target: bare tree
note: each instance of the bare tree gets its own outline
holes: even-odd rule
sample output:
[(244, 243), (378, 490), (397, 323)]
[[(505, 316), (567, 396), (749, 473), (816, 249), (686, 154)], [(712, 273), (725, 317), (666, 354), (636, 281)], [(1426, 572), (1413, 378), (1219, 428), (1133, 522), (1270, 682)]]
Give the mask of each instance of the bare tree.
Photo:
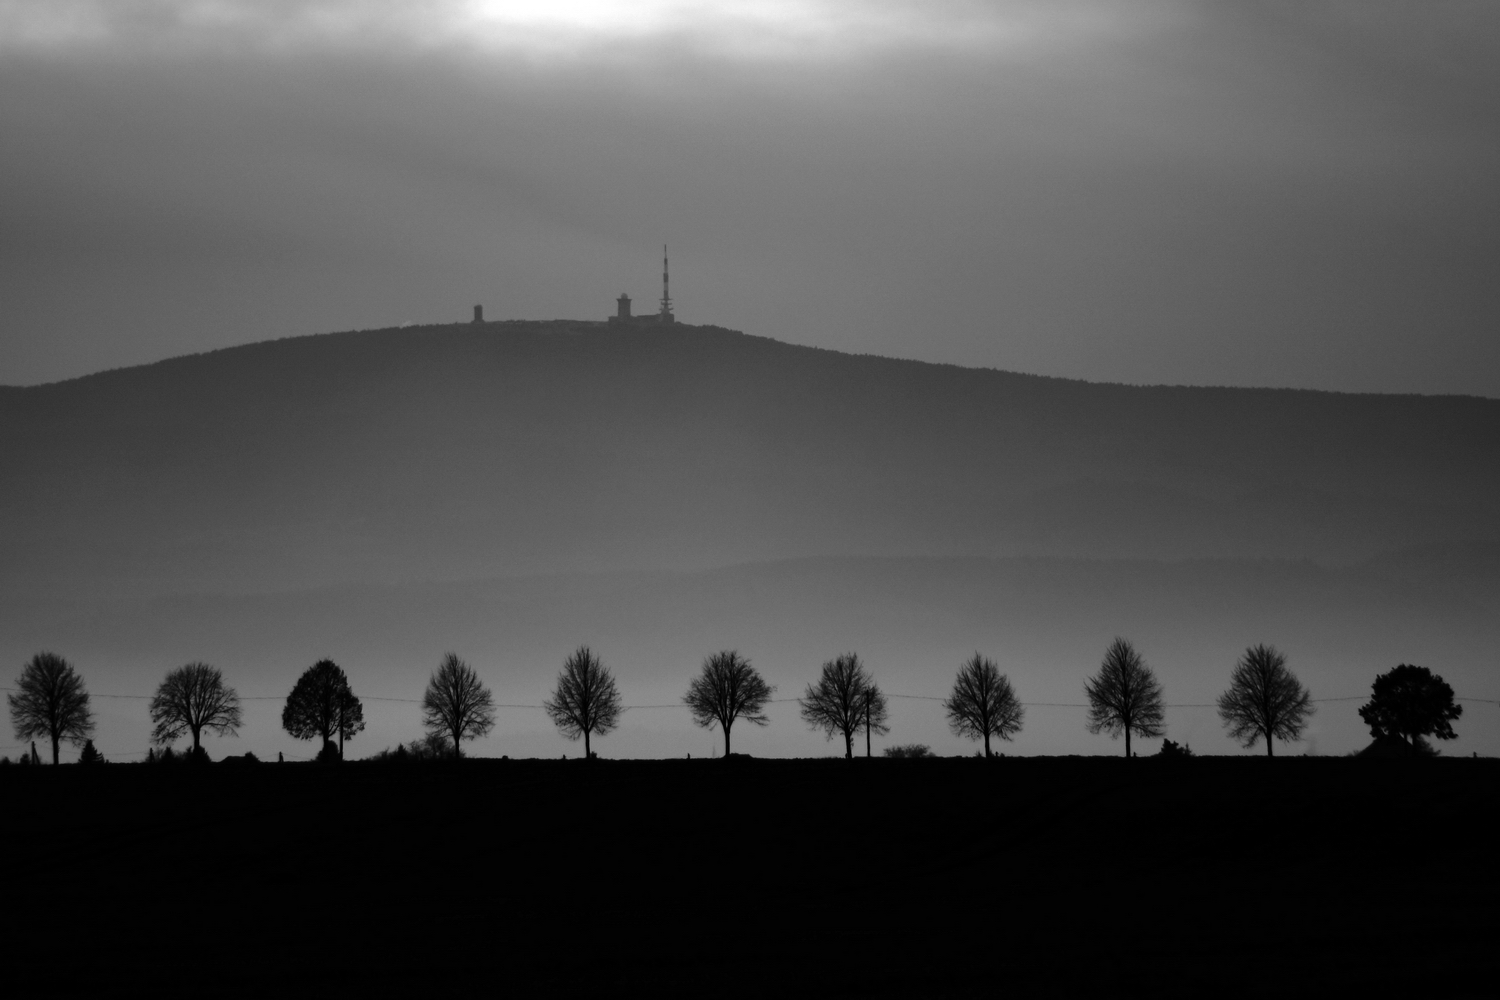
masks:
[(1239, 660), (1232, 674), (1230, 687), (1218, 698), (1218, 711), (1232, 738), (1248, 748), (1264, 737), (1268, 757), (1273, 755), (1273, 737), (1288, 741), (1297, 740), (1315, 709), (1305, 688), (1286, 666), (1286, 656), (1271, 646), (1260, 644), (1249, 648)]
[(1009, 741), (1022, 729), (1024, 711), (1008, 678), (999, 672), (995, 662), (976, 653), (961, 665), (951, 694), (944, 704), (951, 730), (957, 736), (983, 740), (986, 759), (992, 756), (990, 741), (992, 736)]
[(346, 738), (351, 738), (364, 728), (361, 702), (353, 694), (344, 671), (331, 660), (323, 659), (306, 670), (297, 681), (284, 706), (282, 721), (284, 729), (295, 738), (305, 740), (321, 735), (323, 747), (319, 757), (331, 752), (333, 736), (338, 738), (338, 759), (343, 759), (343, 745)]
[(1131, 734), (1154, 738), (1163, 734), (1164, 713), (1161, 687), (1154, 674), (1129, 642), (1117, 637), (1107, 651), (1098, 676), (1085, 681), (1085, 690), (1090, 702), (1088, 730), (1093, 733), (1107, 731), (1113, 739), (1124, 733), (1126, 758), (1131, 755)]
[(605, 735), (616, 727), (622, 710), (620, 697), (612, 674), (586, 646), (581, 646), (567, 658), (552, 697), (542, 703), (553, 722), (567, 739), (576, 741), (581, 735), (585, 743), (585, 759), (591, 758), (591, 735)]
[(168, 745), (189, 731), (193, 740), (192, 759), (201, 758), (201, 731), (206, 728), (220, 736), (237, 736), (237, 728), (243, 721), (237, 693), (225, 685), (222, 672), (206, 663), (194, 662), (169, 672), (149, 704), (150, 717), (154, 725), (151, 740), (158, 745)]
[(844, 737), (847, 758), (852, 758), (853, 738), (869, 716), (879, 732), (889, 732), (885, 724), (885, 700), (856, 654), (848, 653), (824, 663), (818, 682), (809, 685), (801, 701), (801, 717), (811, 728), (824, 730), (826, 738), (831, 739), (836, 731)]
[(445, 737), (452, 742), (454, 760), (461, 758), (461, 739), (484, 737), (494, 726), (494, 708), (491, 694), (471, 667), (452, 652), (446, 654), (431, 677), (422, 702), (424, 724), (430, 734)]
[(684, 699), (695, 724), (710, 729), (716, 722), (723, 730), (726, 759), (730, 754), (730, 731), (735, 720), (741, 718), (756, 725), (765, 726), (769, 721), (763, 709), (774, 691), (747, 660), (734, 651), (722, 651), (706, 658), (699, 675), (692, 680)]
[(39, 736), (51, 739), (53, 764), (59, 763), (59, 744), (64, 740), (76, 746), (83, 746), (93, 734), (94, 724), (89, 697), (82, 679), (65, 659), (48, 651), (34, 655), (23, 669), (16, 683), (16, 692), (6, 695), (17, 740), (33, 740)]

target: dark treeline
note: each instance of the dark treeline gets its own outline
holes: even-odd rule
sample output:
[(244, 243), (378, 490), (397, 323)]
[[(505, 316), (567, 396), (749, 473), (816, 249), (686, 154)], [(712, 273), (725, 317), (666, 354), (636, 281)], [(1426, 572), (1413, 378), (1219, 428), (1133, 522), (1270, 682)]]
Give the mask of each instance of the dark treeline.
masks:
[[(1287, 666), (1287, 657), (1271, 645), (1254, 645), (1239, 658), (1216, 708), (1229, 736), (1248, 749), (1264, 741), (1267, 756), (1273, 756), (1275, 741), (1297, 741), (1315, 710), (1310, 693)], [(53, 652), (41, 652), (27, 662), (7, 698), (16, 739), (33, 742), (20, 763), (42, 763), (35, 740), (47, 741), (55, 765), (63, 742), (81, 748), (80, 763), (101, 763), (104, 758), (92, 744), (95, 725), (86, 685), (74, 666)], [(201, 735), (236, 736), (243, 722), (239, 696), (216, 667), (197, 661), (169, 671), (148, 703), (152, 727), (147, 761), (207, 760)], [(1360, 715), (1382, 753), (1435, 754), (1429, 739), (1454, 740), (1452, 724), (1463, 713), (1450, 686), (1426, 667), (1403, 664), (1377, 676)], [(1119, 637), (1108, 647), (1097, 673), (1085, 680), (1089, 731), (1124, 738), (1124, 755), (1131, 758), (1133, 738), (1165, 736), (1165, 704), (1163, 686), (1132, 643)], [(461, 758), (463, 741), (485, 737), (495, 726), (495, 701), (474, 668), (450, 651), (431, 674), (421, 705), (425, 739), (379, 754), (381, 759)], [(852, 652), (829, 659), (798, 700), (802, 721), (829, 739), (841, 737), (845, 758), (852, 758), (861, 735), (866, 756), (872, 756), (872, 736), (890, 733), (887, 697), (858, 655)], [(317, 761), (341, 762), (345, 743), (364, 730), (363, 707), (342, 667), (326, 657), (305, 670), (285, 700), (281, 725), (294, 739), (321, 740)], [(625, 708), (613, 672), (585, 645), (566, 658), (554, 689), (542, 706), (565, 739), (583, 741), (585, 760), (596, 756), (592, 741), (615, 730)], [(726, 758), (732, 755), (730, 736), (735, 721), (767, 726), (765, 707), (774, 691), (747, 658), (732, 649), (708, 655), (682, 698), (696, 726), (723, 731)], [(953, 735), (981, 742), (984, 757), (993, 756), (992, 740), (1011, 741), (1023, 728), (1025, 711), (1007, 675), (978, 651), (961, 664), (943, 708)], [(928, 754), (926, 747), (910, 745), (886, 750), (886, 756), (909, 757)], [(1191, 754), (1191, 750), (1166, 740), (1163, 754)], [(190, 746), (179, 755), (172, 746), (187, 735)]]

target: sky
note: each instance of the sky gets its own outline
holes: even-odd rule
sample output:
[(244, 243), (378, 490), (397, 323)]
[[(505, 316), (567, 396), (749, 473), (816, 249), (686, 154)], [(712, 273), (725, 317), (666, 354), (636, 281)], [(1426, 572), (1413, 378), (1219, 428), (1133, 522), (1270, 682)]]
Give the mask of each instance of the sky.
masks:
[(670, 244), (678, 318), (821, 347), (1106, 381), (1500, 395), (1500, 7), (1488, 2), (1077, 0), (874, 0), (860, 5), (817, 0), (459, 2), (249, 0), (0, 0), (0, 384), (32, 384), (239, 343), (326, 331), (467, 319), (477, 302), (491, 318), (604, 318), (622, 290), (650, 304), (659, 294), (660, 246)]

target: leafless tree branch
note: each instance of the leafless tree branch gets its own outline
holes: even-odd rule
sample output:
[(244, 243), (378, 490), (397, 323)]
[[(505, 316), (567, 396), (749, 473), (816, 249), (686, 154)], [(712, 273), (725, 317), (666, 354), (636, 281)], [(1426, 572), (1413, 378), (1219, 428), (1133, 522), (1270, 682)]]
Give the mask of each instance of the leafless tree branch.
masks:
[(746, 659), (734, 651), (722, 651), (707, 658), (699, 675), (692, 680), (684, 700), (696, 725), (708, 728), (717, 723), (724, 733), (726, 757), (730, 754), (730, 734), (733, 723), (740, 718), (760, 726), (766, 725), (769, 720), (763, 709), (774, 691)]
[(187, 732), (192, 735), (194, 756), (201, 752), (201, 731), (206, 728), (220, 736), (237, 736), (237, 727), (242, 724), (242, 715), (237, 692), (225, 685), (222, 672), (206, 663), (194, 662), (169, 672), (150, 702), (149, 711), (153, 724), (152, 741), (158, 745), (170, 744)]
[(853, 739), (868, 717), (871, 730), (884, 733), (889, 731), (886, 721), (886, 700), (855, 653), (847, 653), (825, 663), (818, 681), (808, 686), (802, 699), (800, 711), (802, 718), (812, 729), (822, 729), (829, 740), (836, 732), (844, 737), (847, 758), (853, 758)]
[(1150, 737), (1161, 736), (1164, 731), (1164, 712), (1162, 688), (1152, 672), (1129, 641), (1117, 637), (1107, 651), (1099, 673), (1085, 682), (1085, 691), (1090, 703), (1088, 730), (1093, 733), (1107, 731), (1113, 739), (1124, 733), (1126, 757), (1130, 756), (1132, 734)]
[(30, 740), (43, 736), (51, 741), (53, 764), (58, 764), (60, 743), (66, 741), (76, 746), (84, 745), (93, 734), (94, 722), (88, 694), (81, 677), (64, 658), (49, 652), (43, 652), (31, 657), (16, 682), (16, 691), (7, 695), (13, 728), (18, 740)]
[(1248, 748), (1264, 737), (1268, 756), (1273, 756), (1273, 739), (1297, 740), (1315, 710), (1308, 692), (1286, 666), (1286, 656), (1271, 646), (1259, 644), (1249, 648), (1239, 660), (1231, 676), (1230, 687), (1218, 698), (1218, 712), (1231, 737)]
[(479, 738), (487, 734), (494, 726), (494, 709), (492, 696), (473, 669), (455, 654), (451, 652), (446, 654), (431, 677), (422, 702), (424, 724), (430, 733), (451, 739), (455, 760), (461, 756), (461, 741), (465, 738)]
[(1009, 741), (1021, 730), (1025, 712), (1008, 678), (999, 672), (996, 663), (976, 653), (961, 666), (951, 695), (944, 703), (951, 730), (957, 736), (983, 740), (986, 758), (991, 756), (990, 738), (997, 737)]
[(542, 703), (550, 718), (567, 739), (576, 740), (581, 736), (585, 742), (585, 758), (591, 757), (591, 736), (604, 735), (616, 728), (622, 710), (620, 696), (612, 674), (587, 646), (581, 646), (566, 660), (553, 696)]

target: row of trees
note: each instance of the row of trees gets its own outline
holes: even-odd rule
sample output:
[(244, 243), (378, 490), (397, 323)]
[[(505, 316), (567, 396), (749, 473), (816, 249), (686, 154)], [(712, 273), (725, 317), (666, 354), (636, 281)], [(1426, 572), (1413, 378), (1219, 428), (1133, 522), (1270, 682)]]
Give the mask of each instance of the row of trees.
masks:
[[(1272, 646), (1255, 645), (1239, 659), (1216, 706), (1230, 736), (1248, 748), (1263, 740), (1269, 757), (1275, 741), (1297, 741), (1315, 710), (1308, 691), (1287, 667), (1286, 657)], [(43, 652), (28, 662), (7, 701), (18, 739), (50, 738), (54, 765), (62, 742), (89, 746), (95, 724), (83, 679), (64, 658)], [(1129, 641), (1117, 638), (1108, 648), (1098, 673), (1085, 681), (1089, 731), (1125, 737), (1125, 755), (1131, 756), (1132, 738), (1163, 736), (1166, 706), (1161, 684)], [(1374, 736), (1399, 738), (1416, 751), (1429, 751), (1425, 738), (1454, 739), (1451, 723), (1462, 714), (1450, 686), (1426, 668), (1404, 664), (1376, 677), (1370, 702), (1358, 710)], [(165, 747), (190, 734), (192, 757), (202, 757), (201, 734), (236, 735), (243, 718), (238, 695), (215, 667), (195, 662), (168, 672), (151, 700), (152, 742)], [(829, 659), (799, 700), (802, 720), (829, 739), (840, 735), (848, 758), (861, 731), (870, 756), (872, 735), (889, 733), (887, 699), (856, 653)], [(342, 759), (344, 742), (364, 729), (363, 709), (341, 667), (324, 658), (303, 673), (288, 696), (282, 714), (283, 728), (296, 739), (322, 738), (319, 760)], [(769, 721), (765, 709), (775, 691), (743, 655), (729, 649), (707, 657), (682, 699), (696, 725), (723, 731), (726, 757), (731, 753), (731, 728), (740, 720), (764, 727)], [(992, 755), (992, 739), (1011, 741), (1022, 729), (1025, 710), (1007, 676), (991, 660), (976, 653), (962, 664), (943, 706), (954, 735), (983, 742), (985, 757)], [(613, 674), (586, 645), (568, 657), (544, 709), (565, 738), (584, 741), (585, 757), (593, 757), (591, 740), (615, 730), (624, 708)], [(420, 706), (429, 735), (460, 757), (462, 742), (488, 735), (495, 723), (495, 702), (475, 671), (455, 654), (448, 653), (431, 676)]]

